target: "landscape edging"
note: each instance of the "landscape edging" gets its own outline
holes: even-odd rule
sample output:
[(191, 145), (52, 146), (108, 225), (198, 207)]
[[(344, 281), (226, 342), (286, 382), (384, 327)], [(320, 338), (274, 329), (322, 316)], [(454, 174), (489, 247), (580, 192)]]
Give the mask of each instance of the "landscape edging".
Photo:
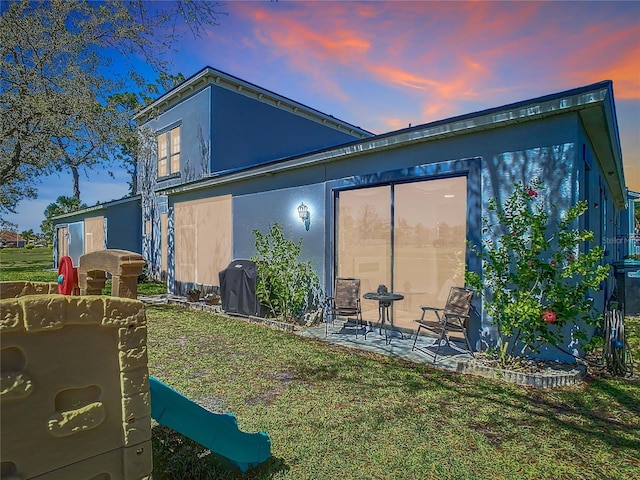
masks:
[(496, 379), (519, 385), (528, 386), (540, 389), (545, 389), (576, 385), (582, 382), (586, 375), (586, 367), (582, 365), (576, 365), (570, 370), (557, 370), (549, 369), (544, 372), (534, 372), (536, 373), (512, 371), (479, 364), (472, 360), (468, 361), (458, 361), (456, 373), (480, 376), (485, 378)]

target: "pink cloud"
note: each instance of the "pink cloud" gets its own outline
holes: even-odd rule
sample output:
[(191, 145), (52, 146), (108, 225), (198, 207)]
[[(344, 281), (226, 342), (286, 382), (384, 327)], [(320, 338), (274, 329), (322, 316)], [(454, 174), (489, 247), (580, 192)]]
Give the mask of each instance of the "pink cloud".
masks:
[[(479, 60), (467, 55), (456, 55), (446, 61), (451, 64), (448, 70), (434, 72), (433, 76), (419, 73), (428, 65), (417, 63), (408, 68), (402, 65), (406, 63), (405, 50), (417, 46), (413, 33), (396, 29), (399, 35), (391, 35), (391, 43), (379, 44), (376, 39), (386, 34), (377, 35), (381, 31), (364, 28), (369, 20), (377, 21), (383, 17), (388, 24), (393, 24), (393, 15), (413, 13), (414, 9), (408, 9), (404, 2), (400, 10), (389, 4), (381, 4), (381, 8), (375, 8), (370, 4), (355, 4), (357, 8), (350, 12), (350, 22), (344, 22), (349, 4), (338, 4), (330, 3), (328, 9), (310, 17), (307, 12), (298, 12), (285, 16), (262, 10), (252, 12), (254, 35), (259, 41), (286, 58), (289, 64), (312, 75), (316, 81), (314, 85), (323, 89), (327, 94), (343, 96), (335, 78), (345, 71), (350, 71), (350, 78), (366, 77), (368, 81), (414, 90), (426, 91), (427, 100), (423, 109), (430, 118), (438, 112), (455, 111), (452, 105), (443, 104), (442, 98), (453, 102), (478, 95), (473, 82), (490, 75), (488, 68)], [(434, 62), (440, 62), (441, 55), (431, 55)], [(387, 59), (379, 53), (384, 51), (391, 54)]]
[(317, 93), (346, 102), (354, 100), (349, 92), (378, 85), (390, 87), (413, 100), (423, 118), (413, 120), (428, 121), (465, 112), (476, 103), (481, 108), (522, 99), (524, 95), (538, 95), (610, 78), (614, 81), (616, 98), (640, 98), (639, 58), (640, 48), (637, 25), (615, 10), (617, 5), (594, 4), (589, 8), (577, 3), (527, 2), (324, 2), (275, 3), (236, 2), (231, 4), (236, 23), (242, 26), (244, 45), (255, 54), (283, 63), (292, 70), (310, 79), (309, 88)]
[(408, 127), (409, 124), (410, 123), (401, 118), (393, 117), (384, 117), (379, 120), (386, 126), (382, 131), (392, 131), (402, 129)]

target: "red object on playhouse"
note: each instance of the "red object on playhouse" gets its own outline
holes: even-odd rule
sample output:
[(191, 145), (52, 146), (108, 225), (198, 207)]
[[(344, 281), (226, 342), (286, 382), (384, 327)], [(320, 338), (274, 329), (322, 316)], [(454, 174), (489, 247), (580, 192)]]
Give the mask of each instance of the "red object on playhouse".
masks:
[(74, 268), (72, 259), (68, 256), (64, 256), (60, 258), (58, 269), (58, 294), (69, 295), (73, 293), (77, 294), (79, 292), (78, 285), (78, 272), (77, 268)]

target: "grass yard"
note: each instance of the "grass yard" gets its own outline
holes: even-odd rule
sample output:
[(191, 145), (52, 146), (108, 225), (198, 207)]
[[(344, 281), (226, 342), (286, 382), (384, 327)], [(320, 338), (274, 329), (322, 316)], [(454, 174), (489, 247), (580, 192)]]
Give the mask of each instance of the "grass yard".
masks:
[[(0, 249), (0, 281), (24, 281), (57, 282), (58, 273), (52, 267), (53, 263), (52, 248), (35, 248), (31, 249), (21, 248), (7, 248), (5, 249)], [(138, 294), (143, 295), (153, 295), (166, 293), (166, 285), (161, 283), (147, 282), (138, 283)], [(111, 291), (111, 284), (108, 279), (103, 293), (109, 295)]]
[[(219, 315), (172, 306), (147, 307), (149, 369), (151, 374), (214, 412), (234, 412), (243, 431), (266, 431), (272, 440), (272, 459), (244, 475), (226, 466), (205, 449), (177, 433), (157, 425), (153, 426), (154, 479), (290, 479), (301, 480), (366, 479), (640, 479), (640, 380), (626, 379), (594, 377), (577, 387), (540, 391), (473, 377), (457, 375), (387, 357), (352, 351)], [(51, 271), (51, 250), (0, 250), (0, 280), (56, 281), (57, 273)], [(636, 360), (639, 354), (640, 317), (626, 319)]]
[(20, 248), (6, 248), (0, 250), (0, 280), (5, 281), (19, 281), (26, 280), (44, 282), (56, 282), (58, 274), (52, 269), (53, 261), (52, 249), (48, 248), (36, 248), (32, 249)]
[(154, 478), (259, 479), (528, 479), (634, 479), (640, 479), (640, 382), (633, 380), (595, 378), (578, 387), (541, 391), (449, 373), (391, 358), (337, 348), (324, 343), (209, 313), (167, 306), (148, 308), (150, 373), (208, 408), (235, 414), (243, 431), (265, 431), (271, 436), (273, 459), (245, 476), (220, 467), (203, 448), (161, 427), (154, 427)]

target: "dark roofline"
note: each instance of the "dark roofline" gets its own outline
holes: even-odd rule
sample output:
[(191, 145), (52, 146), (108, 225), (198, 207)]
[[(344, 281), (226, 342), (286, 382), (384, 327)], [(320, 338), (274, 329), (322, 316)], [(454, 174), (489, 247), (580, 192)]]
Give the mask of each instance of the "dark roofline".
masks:
[[(506, 110), (517, 110), (538, 103), (545, 103), (566, 97), (577, 96), (596, 90), (609, 89), (613, 96), (612, 83), (609, 79), (586, 86), (580, 87), (565, 91), (558, 92), (546, 95), (499, 106), (464, 114), (413, 126), (377, 135), (376, 138), (382, 138), (396, 135), (407, 132), (421, 130), (427, 127), (432, 128), (448, 124), (462, 122), (469, 119), (500, 113)], [(619, 143), (618, 129), (616, 123), (616, 134)], [(363, 142), (359, 140), (352, 143), (360, 143)]]
[(51, 217), (51, 220), (64, 220), (64, 219), (99, 211), (105, 210), (110, 207), (120, 204), (127, 203), (132, 201), (141, 200), (141, 195), (137, 194), (116, 200), (108, 201), (110, 202), (99, 203), (95, 205), (71, 212)]
[[(372, 137), (373, 133), (314, 108), (235, 76), (209, 66), (206, 66), (137, 112), (134, 116), (134, 120), (147, 121), (157, 108), (164, 104), (168, 108), (198, 92), (208, 85), (213, 84), (225, 87), (225, 83), (234, 87), (233, 91), (252, 97), (265, 103), (271, 103), (278, 108), (288, 108), (293, 113), (310, 117), (323, 124), (332, 124), (339, 130), (361, 138)], [(251, 91), (254, 95), (248, 95)]]

